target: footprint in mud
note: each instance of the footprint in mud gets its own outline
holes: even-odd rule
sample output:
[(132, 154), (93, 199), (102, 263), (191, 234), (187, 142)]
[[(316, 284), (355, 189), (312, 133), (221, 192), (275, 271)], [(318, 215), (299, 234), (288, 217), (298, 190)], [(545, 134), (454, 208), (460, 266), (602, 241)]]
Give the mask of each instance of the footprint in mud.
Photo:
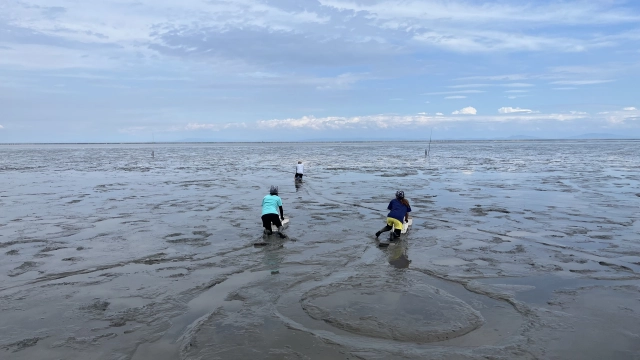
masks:
[(69, 257), (67, 258), (63, 258), (62, 261), (72, 262), (76, 262), (84, 260), (82, 259), (84, 258), (76, 257)]
[(38, 267), (44, 263), (38, 262), (27, 261), (23, 263), (23, 264), (8, 272), (8, 276), (13, 277), (23, 274), (27, 272), (35, 270)]
[(18, 255), (19, 253), (19, 251), (15, 249), (13, 250), (8, 251), (4, 254), (9, 255)]

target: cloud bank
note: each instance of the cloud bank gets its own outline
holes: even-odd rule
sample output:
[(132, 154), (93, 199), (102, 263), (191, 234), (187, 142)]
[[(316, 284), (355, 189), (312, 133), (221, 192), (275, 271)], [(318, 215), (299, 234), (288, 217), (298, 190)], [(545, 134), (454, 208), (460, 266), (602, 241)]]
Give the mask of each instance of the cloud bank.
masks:
[(475, 115), (477, 114), (477, 110), (473, 107), (466, 107), (462, 109), (452, 112), (453, 115)]

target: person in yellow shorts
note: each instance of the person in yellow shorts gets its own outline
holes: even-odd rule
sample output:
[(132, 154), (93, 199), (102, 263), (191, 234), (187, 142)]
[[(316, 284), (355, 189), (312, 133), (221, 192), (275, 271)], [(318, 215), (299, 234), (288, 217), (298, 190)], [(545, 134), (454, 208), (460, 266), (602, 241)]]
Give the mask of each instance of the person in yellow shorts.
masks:
[(409, 202), (405, 199), (403, 191), (396, 191), (396, 198), (392, 200), (389, 204), (387, 209), (391, 211), (387, 214), (387, 225), (375, 234), (377, 239), (381, 233), (389, 231), (394, 229), (394, 233), (393, 237), (396, 238), (400, 237), (403, 226), (403, 221), (408, 223), (408, 214), (411, 210)]

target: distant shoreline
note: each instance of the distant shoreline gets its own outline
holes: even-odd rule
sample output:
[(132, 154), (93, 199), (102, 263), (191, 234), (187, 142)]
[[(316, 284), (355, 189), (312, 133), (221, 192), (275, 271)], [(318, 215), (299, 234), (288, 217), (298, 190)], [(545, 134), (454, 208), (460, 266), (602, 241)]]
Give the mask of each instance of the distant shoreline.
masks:
[[(318, 143), (322, 144), (339, 143), (416, 143), (428, 143), (430, 140), (305, 140), (301, 141), (186, 141), (164, 142), (62, 142), (58, 143), (50, 142), (28, 142), (0, 143), (0, 146), (31, 145), (170, 145), (174, 144), (178, 145), (191, 144), (290, 144), (294, 143), (301, 144), (309, 144)], [(472, 142), (554, 142), (577, 141), (581, 142), (588, 141), (640, 141), (640, 138), (564, 138), (560, 139), (451, 139), (431, 140), (432, 143), (449, 143)]]

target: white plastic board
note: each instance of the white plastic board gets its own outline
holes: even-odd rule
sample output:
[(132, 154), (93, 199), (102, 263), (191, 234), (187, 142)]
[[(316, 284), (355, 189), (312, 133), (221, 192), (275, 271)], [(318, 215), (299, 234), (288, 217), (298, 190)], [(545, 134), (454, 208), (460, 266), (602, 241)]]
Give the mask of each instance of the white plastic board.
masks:
[[(288, 217), (285, 217), (284, 220), (281, 220), (282, 226), (286, 228), (288, 226), (289, 222), (290, 221)], [(278, 231), (278, 229), (276, 225), (274, 224), (272, 224), (272, 231), (274, 232)]]

